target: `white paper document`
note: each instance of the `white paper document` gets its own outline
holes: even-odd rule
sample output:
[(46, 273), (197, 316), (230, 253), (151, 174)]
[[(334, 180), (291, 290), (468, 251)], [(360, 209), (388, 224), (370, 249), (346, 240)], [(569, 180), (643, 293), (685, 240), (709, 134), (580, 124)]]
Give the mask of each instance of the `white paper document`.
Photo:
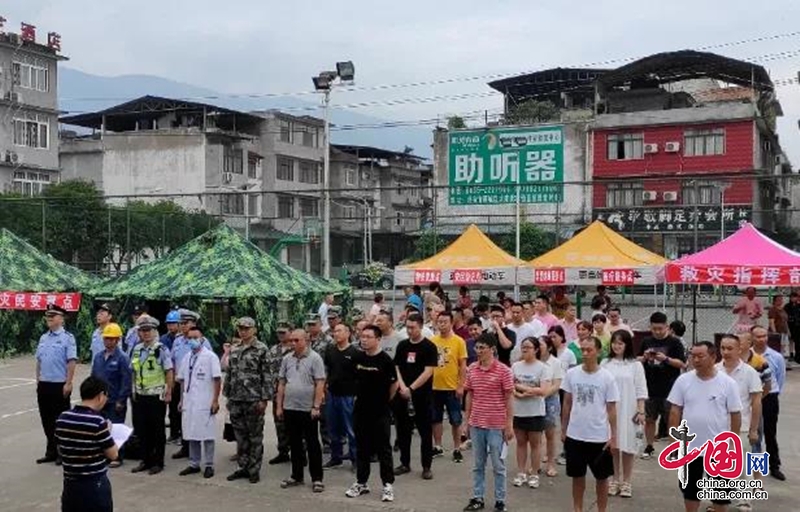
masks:
[(129, 439), (133, 431), (133, 429), (125, 424), (113, 423), (111, 429), (111, 435), (117, 447), (122, 447), (127, 440)]

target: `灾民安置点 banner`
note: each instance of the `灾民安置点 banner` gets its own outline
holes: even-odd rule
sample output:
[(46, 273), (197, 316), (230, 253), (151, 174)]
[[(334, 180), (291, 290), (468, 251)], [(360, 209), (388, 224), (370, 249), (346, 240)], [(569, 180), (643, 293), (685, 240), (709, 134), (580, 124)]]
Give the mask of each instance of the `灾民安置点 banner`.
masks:
[(512, 203), (516, 201), (516, 183), (520, 184), (520, 203), (559, 203), (563, 201), (564, 158), (563, 137), (563, 126), (525, 127), (456, 131), (450, 133), (448, 161), (449, 169), (449, 205), (487, 205)]

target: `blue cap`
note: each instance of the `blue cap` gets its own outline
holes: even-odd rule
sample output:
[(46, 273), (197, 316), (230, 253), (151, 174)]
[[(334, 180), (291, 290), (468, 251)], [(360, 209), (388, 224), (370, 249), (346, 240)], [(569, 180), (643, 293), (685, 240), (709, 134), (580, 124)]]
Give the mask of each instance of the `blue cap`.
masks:
[(180, 319), (180, 313), (176, 310), (171, 310), (166, 317), (166, 323), (179, 323)]

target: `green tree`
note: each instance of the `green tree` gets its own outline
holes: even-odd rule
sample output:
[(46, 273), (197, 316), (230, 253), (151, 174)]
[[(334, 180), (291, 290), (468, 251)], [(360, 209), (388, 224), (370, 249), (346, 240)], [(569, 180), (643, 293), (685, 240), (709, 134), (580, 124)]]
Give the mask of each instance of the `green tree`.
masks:
[(452, 130), (463, 129), (467, 128), (465, 120), (459, 116), (455, 115), (447, 118), (447, 125), (448, 129)]
[(510, 107), (505, 117), (506, 124), (515, 125), (525, 125), (556, 121), (560, 119), (560, 110), (556, 105), (549, 101), (541, 101), (530, 99)]
[(453, 238), (452, 236), (444, 236), (431, 229), (427, 229), (419, 236), (415, 242), (415, 250), (411, 261), (419, 261), (434, 255), (452, 242)]
[[(552, 249), (555, 245), (555, 239), (554, 234), (543, 230), (534, 224), (527, 222), (521, 222), (520, 227), (520, 259), (527, 261), (537, 257)], [(510, 232), (498, 235), (492, 235), (491, 237), (496, 244), (509, 254), (515, 255), (516, 249), (516, 238), (514, 230)]]

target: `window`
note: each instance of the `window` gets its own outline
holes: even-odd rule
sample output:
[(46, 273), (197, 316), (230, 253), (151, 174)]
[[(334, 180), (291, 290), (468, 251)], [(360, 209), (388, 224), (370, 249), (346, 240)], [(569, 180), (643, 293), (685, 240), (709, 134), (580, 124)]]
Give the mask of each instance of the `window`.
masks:
[(45, 116), (31, 114), (27, 117), (23, 118), (13, 118), (13, 125), (14, 129), (13, 136), (13, 143), (18, 146), (42, 149), (48, 149), (49, 145), (49, 119)]
[(404, 213), (402, 212), (397, 212), (395, 222), (396, 226), (398, 226), (402, 227), (404, 224)]
[(285, 181), (294, 181), (294, 162), (291, 158), (279, 157), (277, 159), (277, 179)]
[(231, 145), (225, 145), (223, 148), (223, 171), (226, 172), (239, 174), (243, 174), (243, 155), (241, 149)]
[(294, 211), (294, 198), (289, 196), (278, 196), (278, 218), (295, 218)]
[(31, 58), (12, 62), (13, 84), (25, 89), (30, 89), (45, 92), (49, 92), (49, 71), (47, 62), (39, 59)]
[(620, 160), (643, 159), (643, 134), (638, 134), (616, 134), (608, 136), (608, 160)]
[(724, 154), (725, 148), (725, 133), (723, 128), (712, 129), (687, 130), (684, 135), (684, 156), (697, 156), (720, 155)]
[(305, 126), (297, 129), (302, 135), (301, 142), (303, 146), (310, 147), (317, 147), (317, 128)]
[(227, 194), (222, 196), (221, 204), (222, 214), (233, 215), (244, 215), (244, 196), (241, 194)]
[(356, 186), (357, 182), (357, 173), (356, 169), (349, 167), (345, 168), (345, 182), (346, 186)]
[(46, 190), (50, 183), (50, 175), (46, 173), (26, 172), (18, 171), (20, 172), (14, 172), (13, 187), (14, 192), (28, 196), (32, 196), (40, 194)]
[(286, 120), (280, 120), (280, 141), (287, 143), (293, 143), (292, 123)]
[(316, 162), (308, 161), (300, 161), (300, 182), (310, 184), (319, 184), (319, 179), (318, 165)]
[(248, 194), (248, 216), (258, 216), (258, 208), (259, 194)]
[(257, 178), (262, 164), (262, 158), (254, 154), (250, 153), (248, 156), (248, 166), (247, 170), (248, 178)]
[[(692, 181), (684, 181), (682, 185), (681, 194), (683, 204), (688, 205), (705, 205), (720, 204), (720, 191), (719, 187), (708, 181), (698, 181), (696, 186)], [(695, 191), (698, 195), (695, 201)]]
[(300, 200), (301, 216), (308, 218), (319, 218), (319, 201), (314, 198), (301, 198)]
[(643, 203), (643, 192), (644, 188), (642, 183), (618, 183), (607, 185), (606, 194), (606, 207), (612, 208), (636, 206), (641, 206)]
[(349, 220), (356, 219), (356, 207), (354, 206), (343, 206), (342, 209), (342, 215), (343, 219)]

